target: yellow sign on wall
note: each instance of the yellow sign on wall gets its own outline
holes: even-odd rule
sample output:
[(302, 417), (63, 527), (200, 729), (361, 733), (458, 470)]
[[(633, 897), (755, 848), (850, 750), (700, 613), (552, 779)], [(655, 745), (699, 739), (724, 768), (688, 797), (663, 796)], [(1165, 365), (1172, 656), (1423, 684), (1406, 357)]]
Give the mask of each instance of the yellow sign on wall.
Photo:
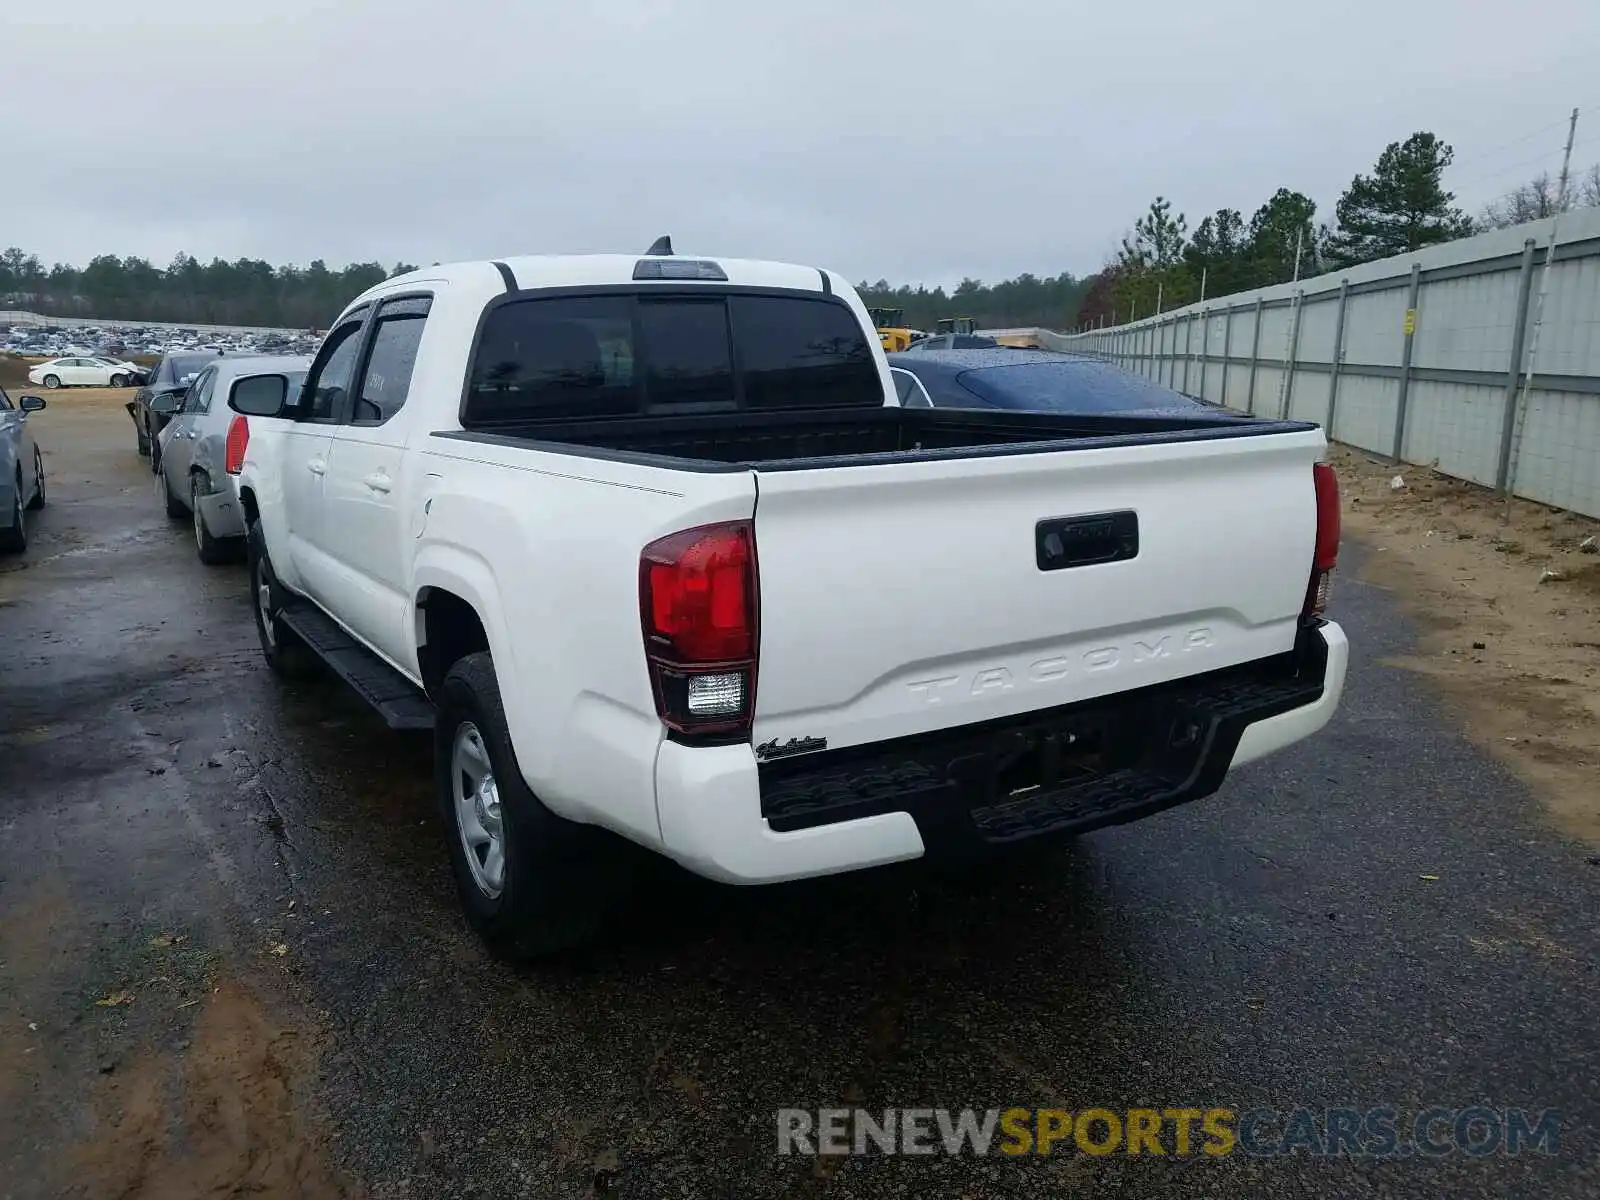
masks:
[(1408, 308), (1405, 312), (1403, 324), (1403, 331), (1406, 336), (1410, 336), (1414, 334), (1416, 327), (1416, 308)]

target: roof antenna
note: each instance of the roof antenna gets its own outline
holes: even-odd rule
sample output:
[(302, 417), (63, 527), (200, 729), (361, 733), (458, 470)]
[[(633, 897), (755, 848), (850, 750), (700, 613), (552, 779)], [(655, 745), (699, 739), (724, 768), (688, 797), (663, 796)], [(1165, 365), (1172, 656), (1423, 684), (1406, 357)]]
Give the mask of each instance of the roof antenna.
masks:
[(674, 253), (669, 235), (662, 235), (656, 239), (645, 253), (649, 256), (672, 256)]

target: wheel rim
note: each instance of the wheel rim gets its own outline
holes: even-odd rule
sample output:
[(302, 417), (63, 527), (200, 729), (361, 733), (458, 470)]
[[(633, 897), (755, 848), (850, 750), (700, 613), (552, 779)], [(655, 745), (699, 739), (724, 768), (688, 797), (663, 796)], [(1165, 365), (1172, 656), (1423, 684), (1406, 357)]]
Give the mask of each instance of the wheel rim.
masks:
[(202, 546), (204, 542), (204, 528), (203, 519), (199, 505), (199, 495), (198, 480), (191, 480), (190, 500), (194, 531), (197, 546)]
[(497, 898), (503, 889), (505, 870), (505, 835), (501, 805), (491, 763), (478, 728), (470, 721), (458, 725), (453, 741), (451, 769), (452, 787), (458, 829), (468, 866), (476, 886), (489, 899)]
[(269, 650), (276, 650), (276, 635), (272, 612), (270, 580), (267, 575), (262, 561), (258, 558), (255, 563), (253, 585), (258, 622), (262, 632), (262, 636)]
[(48, 389), (53, 389), (59, 386), (59, 379), (53, 375), (47, 375), (44, 380), (44, 386)]

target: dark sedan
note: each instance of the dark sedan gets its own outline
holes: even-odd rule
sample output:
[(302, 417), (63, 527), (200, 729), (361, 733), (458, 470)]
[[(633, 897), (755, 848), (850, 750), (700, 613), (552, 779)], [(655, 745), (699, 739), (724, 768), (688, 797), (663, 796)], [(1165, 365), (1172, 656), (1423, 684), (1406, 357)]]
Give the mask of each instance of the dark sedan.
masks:
[(1129, 412), (1218, 414), (1218, 409), (1094, 358), (1073, 354), (1003, 347), (991, 349), (927, 350), (888, 355), (900, 402), (905, 407), (995, 408), (1004, 410), (1091, 413)]
[(142, 456), (150, 456), (157, 436), (169, 421), (193, 379), (211, 362), (219, 356), (219, 351), (167, 352), (150, 372), (147, 380), (136, 392), (132, 400), (125, 406), (136, 427), (137, 451)]

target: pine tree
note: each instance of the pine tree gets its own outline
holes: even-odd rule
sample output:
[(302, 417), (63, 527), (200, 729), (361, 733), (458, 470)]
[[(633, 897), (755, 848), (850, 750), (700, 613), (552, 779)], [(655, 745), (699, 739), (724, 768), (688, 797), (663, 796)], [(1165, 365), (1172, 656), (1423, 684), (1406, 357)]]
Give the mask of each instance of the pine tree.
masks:
[(1402, 254), (1469, 235), (1473, 221), (1461, 210), (1451, 206), (1455, 196), (1442, 188), (1442, 175), (1453, 159), (1453, 149), (1425, 131), (1412, 134), (1404, 143), (1391, 143), (1379, 158), (1372, 176), (1358, 175), (1336, 205), (1337, 228), (1326, 234), (1322, 252), (1330, 267), (1347, 266)]

